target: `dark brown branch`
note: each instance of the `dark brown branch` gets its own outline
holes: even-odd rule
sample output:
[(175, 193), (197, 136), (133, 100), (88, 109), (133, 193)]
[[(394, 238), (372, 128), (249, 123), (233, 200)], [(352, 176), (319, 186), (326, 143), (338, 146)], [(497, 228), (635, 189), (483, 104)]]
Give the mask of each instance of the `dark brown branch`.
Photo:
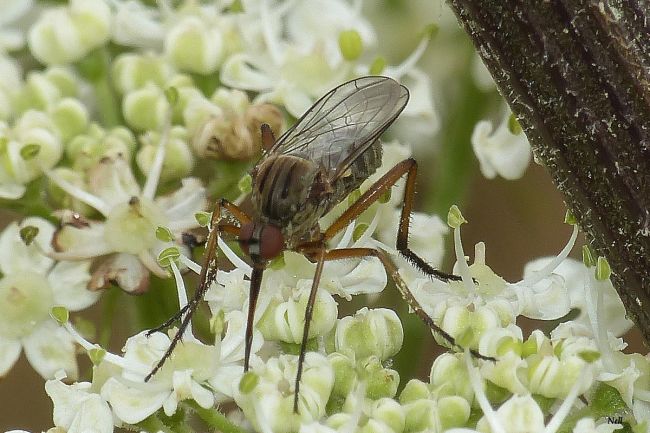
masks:
[(650, 2), (642, 0), (448, 0), (527, 134), (538, 161), (545, 165), (598, 253), (606, 256), (614, 272), (614, 283), (630, 315), (641, 329), (646, 341), (650, 343)]

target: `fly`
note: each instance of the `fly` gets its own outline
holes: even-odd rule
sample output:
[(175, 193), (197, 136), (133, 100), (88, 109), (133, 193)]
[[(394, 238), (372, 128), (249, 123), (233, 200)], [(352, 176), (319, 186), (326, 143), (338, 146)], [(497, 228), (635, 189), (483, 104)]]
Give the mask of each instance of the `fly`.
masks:
[[(276, 140), (269, 126), (262, 124), (261, 133), (266, 152), (252, 170), (252, 214), (248, 214), (226, 199), (217, 200), (210, 223), (210, 230), (198, 288), (194, 296), (178, 314), (156, 330), (161, 329), (182, 317), (179, 329), (166, 352), (145, 380), (149, 380), (161, 367), (177, 345), (199, 303), (217, 275), (217, 238), (223, 234), (233, 235), (252, 263), (245, 345), (244, 371), (248, 371), (252, 343), (254, 314), (264, 271), (268, 263), (286, 250), (299, 252), (317, 264), (307, 305), (295, 386), (294, 409), (297, 413), (300, 382), (313, 308), (325, 261), (354, 258), (375, 257), (379, 259), (412, 310), (430, 327), (455, 346), (454, 339), (434, 323), (421, 307), (399, 274), (397, 268), (385, 251), (374, 248), (357, 248), (327, 249), (327, 242), (340, 232), (388, 191), (400, 179), (406, 175), (405, 192), (395, 248), (418, 269), (427, 275), (443, 281), (456, 280), (460, 278), (435, 269), (408, 248), (409, 218), (413, 207), (417, 163), (412, 157), (397, 164), (378, 180), (323, 232), (317, 222), (374, 173), (381, 164), (382, 147), (379, 138), (405, 108), (409, 98), (408, 89), (390, 78), (378, 76), (368, 76), (349, 81), (330, 91), (315, 103), (292, 127)], [(229, 213), (230, 219), (223, 218), (224, 211)], [(233, 225), (232, 218), (239, 222)]]

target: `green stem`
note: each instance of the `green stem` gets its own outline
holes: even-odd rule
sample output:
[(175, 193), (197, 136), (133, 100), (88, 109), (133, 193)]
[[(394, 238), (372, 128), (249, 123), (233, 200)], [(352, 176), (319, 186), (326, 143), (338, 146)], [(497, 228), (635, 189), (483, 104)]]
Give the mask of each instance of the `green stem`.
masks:
[(109, 71), (111, 62), (111, 57), (106, 47), (102, 47), (87, 56), (76, 64), (77, 69), (82, 76), (92, 84), (96, 96), (98, 115), (103, 126), (110, 128), (122, 124), (120, 106), (119, 101), (111, 84)]
[(101, 347), (109, 347), (110, 340), (112, 333), (117, 302), (118, 297), (120, 293), (120, 289), (116, 287), (112, 287), (105, 296), (102, 302), (102, 311), (98, 342)]
[(224, 433), (247, 433), (245, 430), (228, 420), (224, 414), (215, 409), (205, 409), (201, 407), (196, 403), (192, 401), (189, 401), (183, 404), (192, 410), (209, 426), (214, 430)]
[(118, 100), (109, 81), (109, 74), (104, 74), (100, 80), (94, 82), (93, 85), (96, 97), (98, 102), (97, 105), (99, 117), (102, 123), (106, 127), (114, 127), (121, 124), (121, 117)]
[(142, 421), (137, 424), (138, 430), (143, 430), (152, 433), (160, 432), (161, 431), (165, 433), (177, 433), (168, 426), (154, 414)]

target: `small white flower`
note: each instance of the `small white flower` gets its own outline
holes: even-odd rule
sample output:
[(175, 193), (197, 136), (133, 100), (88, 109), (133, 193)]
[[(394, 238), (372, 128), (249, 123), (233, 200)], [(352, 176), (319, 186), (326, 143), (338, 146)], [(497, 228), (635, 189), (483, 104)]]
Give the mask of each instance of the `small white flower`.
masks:
[(23, 196), (26, 190), (26, 184), (40, 176), (44, 169), (48, 169), (54, 166), (62, 156), (63, 148), (57, 129), (51, 119), (43, 112), (30, 110), (23, 114), (16, 122), (12, 129), (6, 123), (0, 122), (0, 182), (0, 197), (8, 199), (17, 199)]
[[(544, 414), (539, 406), (530, 395), (520, 396), (514, 395), (498, 408), (495, 414), (497, 419), (503, 427), (503, 433), (517, 433), (521, 432), (540, 433), (544, 432), (545, 427), (544, 420)], [(482, 418), (477, 425), (477, 431), (496, 433), (489, 425), (486, 418)]]
[(125, 346), (121, 372), (117, 375), (109, 378), (101, 387), (101, 395), (111, 406), (115, 415), (124, 422), (132, 424), (138, 423), (161, 408), (169, 417), (175, 413), (179, 402), (186, 399), (192, 399), (202, 407), (207, 408), (214, 406), (215, 398), (208, 381), (214, 377), (219, 365), (219, 353), (216, 347), (204, 345), (195, 340), (186, 341), (179, 345), (162, 369), (148, 382), (144, 383), (144, 378), (163, 355), (170, 343), (170, 338), (160, 332), (147, 337), (144, 332), (130, 338)]
[(60, 64), (73, 62), (80, 59), (92, 50), (104, 44), (110, 36), (111, 11), (103, 0), (72, 0), (68, 6), (54, 7), (41, 14), (38, 21), (33, 25), (29, 32), (29, 46), (34, 57), (45, 64)]
[(224, 53), (224, 43), (218, 23), (207, 20), (200, 16), (187, 15), (178, 19), (167, 33), (165, 38), (164, 47), (166, 55), (174, 66), (180, 70), (202, 74), (214, 73), (221, 64)]
[[(0, 374), (4, 374), (14, 365), (23, 348), (30, 363), (39, 374), (45, 378), (53, 378), (56, 371), (64, 369), (69, 377), (76, 378), (78, 372), (73, 339), (50, 316), (50, 309), (55, 306), (62, 306), (71, 311), (77, 311), (92, 305), (97, 299), (99, 295), (85, 289), (90, 278), (88, 262), (62, 262), (56, 263), (45, 255), (42, 249), (48, 249), (54, 227), (43, 219), (32, 217), (24, 220), (20, 226), (14, 222), (6, 228), (0, 236), (0, 269), (3, 275), (0, 282)], [(29, 246), (25, 245), (19, 234), (20, 228), (29, 226), (38, 227), (39, 233)]]
[[(169, 245), (156, 239), (156, 230), (159, 226), (168, 227), (179, 244), (183, 231), (199, 226), (193, 215), (205, 208), (205, 190), (198, 179), (190, 178), (183, 179), (181, 188), (168, 195), (154, 198), (155, 187), (149, 180), (141, 190), (128, 164), (119, 156), (115, 158), (104, 158), (96, 166), (89, 170), (87, 191), (74, 187), (50, 172), (49, 177), (59, 186), (74, 197), (95, 208), (105, 217), (105, 221), (91, 221), (74, 214), (64, 218), (63, 225), (55, 234), (53, 241), (57, 251), (57, 257), (75, 260), (95, 257), (116, 253), (120, 255), (108, 257), (109, 262), (94, 275), (92, 286), (97, 289), (105, 286), (111, 280), (117, 280), (123, 289), (130, 292), (140, 292), (146, 289), (147, 269), (160, 276), (166, 277), (168, 273), (157, 264), (157, 255)], [(163, 162), (158, 157), (154, 163), (158, 168), (151, 168), (148, 179), (160, 174)]]
[[(268, 359), (265, 363), (260, 363), (254, 367), (248, 376), (244, 376), (240, 385), (235, 391), (235, 401), (242, 409), (257, 431), (279, 433), (297, 431), (300, 422), (307, 423), (317, 420), (325, 415), (325, 408), (333, 386), (334, 378), (332, 368), (327, 359), (319, 353), (308, 352), (305, 358), (298, 402), (298, 414), (293, 413), (293, 407), (298, 356), (285, 355)], [(253, 383), (248, 385), (242, 383), (252, 379)]]
[[(346, 1), (338, 0), (310, 0), (299, 2), (289, 10), (286, 16), (286, 27), (288, 36), (291, 41), (301, 52), (306, 53), (312, 52), (316, 49), (323, 50), (331, 65), (338, 65), (343, 61), (338, 43), (338, 36), (343, 31), (355, 30), (360, 36), (364, 47), (370, 47), (375, 44), (376, 36), (373, 28), (361, 13), (360, 4), (353, 5)], [(314, 11), (320, 11), (316, 15)]]
[(133, 0), (113, 0), (116, 10), (113, 17), (112, 30), (112, 38), (117, 44), (141, 48), (161, 50), (165, 32), (164, 25), (160, 22), (160, 12), (158, 8), (153, 8), (146, 5), (141, 2)]
[(385, 360), (396, 354), (401, 348), (404, 336), (401, 322), (394, 311), (384, 308), (369, 310), (364, 307), (352, 316), (347, 316), (339, 320), (334, 335), (334, 343), (337, 352), (353, 354), (356, 359), (361, 359), (371, 356), (376, 356), (381, 360)]
[(22, 79), (22, 72), (20, 66), (13, 58), (6, 56), (0, 54), (0, 76), (4, 77), (0, 83), (0, 120), (5, 120), (11, 117), (15, 113), (14, 101), (18, 93), (18, 89), (20, 88)]
[(56, 427), (63, 429), (68, 433), (86, 433), (90, 431), (97, 433), (113, 433), (113, 416), (109, 405), (99, 395), (91, 391), (91, 383), (83, 382), (67, 385), (58, 380), (48, 380), (45, 385), (45, 390), (52, 400), (54, 405), (53, 420)]
[(479, 161), (482, 174), (487, 178), (491, 179), (499, 175), (506, 179), (511, 180), (520, 178), (528, 166), (532, 155), (530, 145), (524, 133), (520, 131), (516, 134), (511, 131), (508, 125), (511, 113), (507, 110), (499, 126), (494, 130), (492, 123), (484, 120), (477, 123), (474, 129), (471, 140), (474, 152)]
[[(580, 310), (580, 314), (571, 321), (575, 324), (590, 325), (587, 302), (587, 287), (589, 283), (586, 272), (592, 272), (583, 263), (571, 258), (567, 258), (558, 265), (553, 272), (562, 278), (567, 289), (570, 300), (570, 308), (576, 308)], [(600, 321), (606, 324), (608, 332), (615, 336), (622, 336), (634, 323), (626, 317), (625, 308), (610, 280), (604, 286), (605, 291), (600, 294), (603, 298), (602, 304), (605, 310), (599, 312)], [(526, 264), (524, 268), (524, 280), (532, 275), (534, 269), (541, 269), (550, 263), (553, 258), (539, 258)]]

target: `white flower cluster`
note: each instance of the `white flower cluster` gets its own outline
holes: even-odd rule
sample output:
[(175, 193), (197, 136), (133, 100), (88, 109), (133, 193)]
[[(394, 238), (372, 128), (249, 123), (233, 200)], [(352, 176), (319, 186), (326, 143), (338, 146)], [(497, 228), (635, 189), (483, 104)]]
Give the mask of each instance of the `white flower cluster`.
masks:
[[(260, 126), (267, 123), (277, 135), (321, 95), (347, 79), (368, 74), (384, 74), (408, 83), (413, 97), (401, 116), (411, 132), (438, 128), (429, 77), (415, 66), (434, 32), (427, 28), (418, 46), (400, 65), (390, 66), (372, 50), (377, 33), (361, 13), (361, 3), (342, 0), (249, 0), (206, 3), (187, 0), (176, 6), (161, 0), (155, 8), (133, 0), (72, 0), (65, 4), (36, 4), (30, 1), (6, 1), (0, 22), (0, 200), (27, 217), (0, 233), (0, 375), (7, 375), (22, 353), (46, 381), (45, 390), (54, 403), (52, 432), (111, 432), (118, 428), (155, 432), (186, 431), (193, 416), (221, 432), (375, 432), (396, 433), (457, 431), (506, 432), (612, 432), (606, 417), (618, 417), (637, 433), (650, 431), (650, 364), (645, 356), (624, 354), (621, 336), (631, 325), (609, 279), (608, 264), (585, 249), (583, 264), (568, 258), (578, 230), (559, 256), (530, 263), (521, 282), (508, 283), (486, 265), (484, 244), (476, 245), (473, 265), (467, 265), (459, 231), (464, 219), (456, 207), (450, 211), (448, 225), (435, 215), (413, 213), (409, 247), (434, 267), (442, 264), (444, 236), (453, 229), (459, 281), (442, 282), (422, 276), (394, 248), (404, 189), (400, 183), (330, 242), (330, 248), (379, 248), (389, 253), (423, 311), (446, 336), (435, 336), (454, 350), (435, 359), (428, 382), (410, 379), (399, 393), (400, 376), (390, 361), (401, 350), (405, 335), (398, 315), (388, 308), (366, 308), (339, 319), (339, 299), (350, 300), (356, 294), (370, 298), (386, 289), (390, 277), (377, 257), (326, 263), (315, 299), (296, 413), (293, 407), (304, 318), (316, 265), (300, 254), (288, 251), (265, 270), (254, 316), (250, 371), (243, 371), (251, 269), (221, 238), (218, 246), (232, 266), (218, 272), (205, 297), (210, 310), (209, 327), (187, 328), (171, 357), (149, 381), (145, 380), (171, 345), (176, 331), (134, 334), (118, 355), (93, 342), (94, 336), (68, 314), (92, 306), (103, 291), (115, 286), (136, 295), (174, 281), (181, 309), (188, 305), (184, 274), (201, 274), (191, 249), (201, 243), (209, 196), (247, 192), (243, 169), (261, 154)], [(528, 145), (514, 135), (516, 122), (507, 121), (493, 134), (479, 124), (472, 139), (485, 176), (520, 177), (530, 156)], [(410, 148), (395, 141), (384, 144), (382, 168), (319, 222), (325, 228), (390, 167), (410, 156)], [(537, 330), (527, 335), (516, 323), (519, 317), (556, 322), (576, 310), (580, 314), (557, 325), (548, 336)], [(85, 353), (93, 364), (92, 376), (81, 382), (76, 353)], [(33, 61), (20, 65), (10, 53), (23, 48)]]

